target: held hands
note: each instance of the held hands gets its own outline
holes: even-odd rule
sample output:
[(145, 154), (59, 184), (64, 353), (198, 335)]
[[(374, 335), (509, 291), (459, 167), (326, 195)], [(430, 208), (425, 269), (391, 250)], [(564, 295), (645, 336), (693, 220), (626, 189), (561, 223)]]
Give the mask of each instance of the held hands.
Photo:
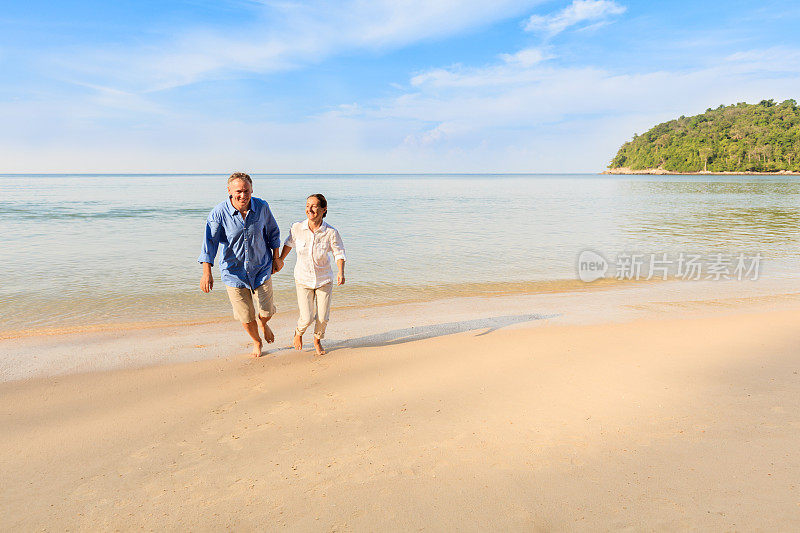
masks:
[(272, 272), (273, 274), (277, 273), (283, 268), (284, 264), (284, 260), (279, 257), (277, 257), (273, 259), (273, 263)]

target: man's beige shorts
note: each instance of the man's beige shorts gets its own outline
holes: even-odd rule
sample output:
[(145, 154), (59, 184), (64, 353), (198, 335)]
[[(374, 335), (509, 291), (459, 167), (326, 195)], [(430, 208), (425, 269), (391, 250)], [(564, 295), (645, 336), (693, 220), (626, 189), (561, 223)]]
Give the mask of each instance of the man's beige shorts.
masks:
[(263, 284), (254, 291), (247, 288), (239, 288), (226, 286), (228, 295), (232, 305), (234, 317), (242, 323), (248, 323), (253, 322), (256, 318), (256, 309), (260, 316), (268, 318), (275, 314), (276, 310), (273, 298), (272, 280), (270, 278)]

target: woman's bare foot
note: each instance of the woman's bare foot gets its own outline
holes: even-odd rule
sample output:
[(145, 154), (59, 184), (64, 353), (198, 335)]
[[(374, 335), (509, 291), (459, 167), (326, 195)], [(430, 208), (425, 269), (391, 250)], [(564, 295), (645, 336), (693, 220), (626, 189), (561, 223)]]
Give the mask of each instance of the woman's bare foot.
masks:
[(263, 317), (259, 317), (262, 327), (264, 338), (267, 343), (273, 343), (275, 339), (274, 334), (270, 328), (267, 323), (269, 320)]
[(315, 337), (314, 342), (316, 354), (317, 355), (319, 356), (327, 354), (321, 343), (321, 340)]
[(262, 343), (258, 342), (260, 343), (254, 343), (254, 346), (251, 355), (253, 358), (257, 358), (261, 356), (262, 350)]
[(303, 346), (302, 337), (302, 335), (299, 335), (295, 334), (293, 342), (294, 348), (297, 350), (302, 350)]

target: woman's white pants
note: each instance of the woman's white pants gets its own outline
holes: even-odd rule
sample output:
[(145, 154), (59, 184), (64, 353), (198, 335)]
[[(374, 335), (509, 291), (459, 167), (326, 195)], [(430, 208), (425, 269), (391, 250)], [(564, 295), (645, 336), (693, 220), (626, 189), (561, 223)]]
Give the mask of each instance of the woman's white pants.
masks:
[(296, 285), (297, 296), (299, 311), (299, 317), (296, 330), (296, 334), (302, 336), (310, 325), (316, 320), (314, 331), (314, 336), (318, 339), (324, 338), (325, 331), (329, 318), (330, 312), (332, 288), (333, 284), (332, 282), (315, 289), (311, 289), (300, 285)]

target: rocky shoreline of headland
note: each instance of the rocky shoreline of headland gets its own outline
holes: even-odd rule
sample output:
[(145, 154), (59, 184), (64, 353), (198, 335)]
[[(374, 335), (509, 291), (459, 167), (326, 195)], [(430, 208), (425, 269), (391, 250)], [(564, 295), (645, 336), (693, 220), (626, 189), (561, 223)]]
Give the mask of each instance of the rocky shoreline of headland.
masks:
[(788, 176), (800, 175), (800, 172), (783, 170), (772, 172), (738, 171), (720, 171), (714, 172), (710, 171), (688, 172), (681, 172), (671, 171), (661, 168), (633, 169), (626, 167), (619, 167), (605, 170), (599, 174), (632, 175), (750, 175), (773, 176)]

